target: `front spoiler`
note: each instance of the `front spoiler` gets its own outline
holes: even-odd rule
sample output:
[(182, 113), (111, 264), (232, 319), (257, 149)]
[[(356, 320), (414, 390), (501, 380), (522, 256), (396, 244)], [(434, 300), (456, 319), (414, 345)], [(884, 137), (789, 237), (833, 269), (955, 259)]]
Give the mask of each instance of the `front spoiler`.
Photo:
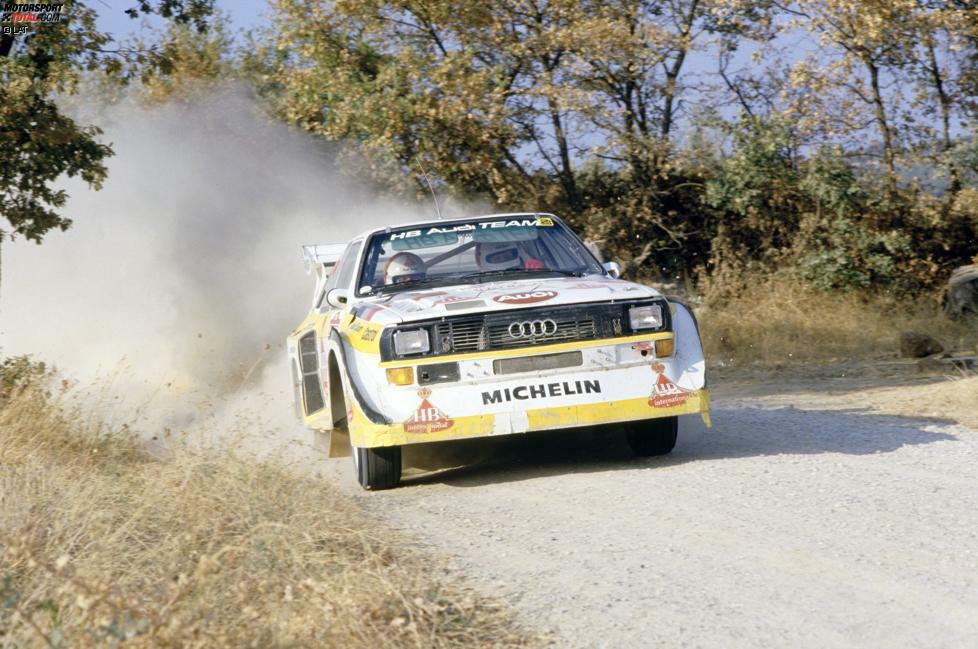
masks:
[(708, 390), (704, 388), (688, 393), (683, 403), (677, 405), (652, 407), (648, 397), (566, 406), (514, 411), (496, 414), (461, 416), (454, 418), (450, 427), (443, 430), (429, 430), (411, 433), (403, 424), (377, 424), (370, 421), (356, 403), (353, 404), (349, 425), (350, 441), (356, 447), (378, 447), (463, 439), (616, 423), (699, 413), (707, 426), (711, 425), (709, 411), (710, 399)]

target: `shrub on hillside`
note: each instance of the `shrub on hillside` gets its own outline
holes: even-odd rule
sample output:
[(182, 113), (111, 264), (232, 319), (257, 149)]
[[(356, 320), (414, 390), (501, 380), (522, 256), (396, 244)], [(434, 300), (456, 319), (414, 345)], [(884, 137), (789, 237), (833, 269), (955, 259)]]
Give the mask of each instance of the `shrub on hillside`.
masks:
[(42, 362), (34, 361), (27, 355), (5, 358), (0, 363), (0, 406), (15, 394), (31, 386), (36, 385), (43, 379), (51, 375), (51, 370)]

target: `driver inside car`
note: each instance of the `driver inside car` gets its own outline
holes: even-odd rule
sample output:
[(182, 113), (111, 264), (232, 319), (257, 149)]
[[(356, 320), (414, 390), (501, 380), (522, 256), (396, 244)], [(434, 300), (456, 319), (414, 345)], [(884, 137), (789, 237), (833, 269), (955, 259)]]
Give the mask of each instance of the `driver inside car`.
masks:
[(426, 279), (426, 266), (424, 261), (416, 254), (407, 252), (401, 252), (390, 258), (385, 267), (384, 276), (384, 284), (385, 286)]
[(540, 260), (524, 256), (516, 242), (503, 242), (501, 243), (477, 243), (475, 252), (476, 260), (480, 271), (488, 271), (517, 269), (532, 270), (545, 268), (544, 263)]

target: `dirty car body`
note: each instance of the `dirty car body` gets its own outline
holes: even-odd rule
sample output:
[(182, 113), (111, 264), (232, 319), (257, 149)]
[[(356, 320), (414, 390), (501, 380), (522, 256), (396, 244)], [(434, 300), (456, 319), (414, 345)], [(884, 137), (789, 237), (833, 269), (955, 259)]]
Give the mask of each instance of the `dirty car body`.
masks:
[[(400, 480), (400, 450), (403, 445), (606, 424), (624, 424), (647, 456), (670, 451), (675, 441), (675, 419), (680, 415), (699, 413), (709, 423), (709, 401), (702, 348), (694, 316), (683, 303), (667, 298), (653, 288), (619, 279), (615, 263), (602, 265), (560, 218), (548, 214), (522, 213), (428, 222), (368, 231), (348, 243), (304, 247), (306, 259), (318, 278), (311, 311), (287, 339), (297, 412), (311, 429), (331, 433), (331, 455), (349, 444), (360, 483), (367, 488), (393, 487)], [(641, 435), (673, 436), (642, 448)], [(406, 263), (411, 274), (391, 276)]]

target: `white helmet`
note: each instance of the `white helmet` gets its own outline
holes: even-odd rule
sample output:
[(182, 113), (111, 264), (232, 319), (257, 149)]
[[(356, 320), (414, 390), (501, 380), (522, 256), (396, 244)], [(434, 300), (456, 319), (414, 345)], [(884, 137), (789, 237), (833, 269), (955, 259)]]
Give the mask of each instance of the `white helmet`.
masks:
[(417, 254), (406, 252), (401, 252), (390, 258), (385, 267), (384, 276), (384, 284), (389, 285), (402, 283), (419, 279), (424, 279), (426, 276), (426, 267), (424, 262)]
[(480, 270), (504, 270), (522, 267), (521, 253), (516, 243), (512, 242), (501, 242), (499, 243), (481, 243), (477, 244), (475, 253), (478, 266)]

